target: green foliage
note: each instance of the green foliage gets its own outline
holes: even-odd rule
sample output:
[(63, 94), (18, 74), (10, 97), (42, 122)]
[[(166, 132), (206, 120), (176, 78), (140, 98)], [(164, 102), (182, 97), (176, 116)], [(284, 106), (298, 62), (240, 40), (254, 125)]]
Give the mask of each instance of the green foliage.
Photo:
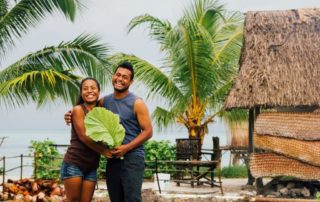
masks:
[(142, 27), (146, 28), (151, 39), (158, 42), (162, 56), (160, 66), (156, 66), (149, 62), (134, 55), (122, 54), (114, 55), (111, 59), (115, 61), (121, 61), (126, 60), (131, 62), (135, 68), (135, 78), (143, 82), (148, 88), (148, 96), (156, 98), (161, 97), (165, 106), (158, 106), (152, 114), (153, 120), (160, 129), (165, 128), (172, 124), (179, 123), (185, 126), (189, 130), (189, 135), (194, 136), (199, 132), (201, 138), (208, 133), (208, 124), (214, 122), (215, 117), (223, 114), (223, 103), (226, 96), (233, 83), (233, 79), (238, 71), (238, 63), (242, 46), (243, 30), (243, 15), (239, 12), (228, 12), (217, 0), (195, 0), (193, 4), (187, 8), (176, 24), (172, 24), (167, 20), (163, 20), (151, 15), (146, 14), (133, 18), (128, 25), (129, 32), (132, 32), (135, 28)]
[(245, 166), (232, 166), (228, 167), (223, 167), (221, 172), (221, 176), (225, 178), (246, 178), (248, 176), (247, 171), (247, 167)]
[(106, 168), (106, 161), (107, 163), (106, 157), (102, 156), (101, 157), (99, 162), (99, 166), (97, 171), (98, 173), (98, 178), (101, 179), (106, 179), (106, 172), (105, 174)]
[(3, 174), (3, 167), (0, 167), (0, 174)]
[[(145, 161), (154, 161), (157, 159), (160, 161), (171, 161), (175, 160), (176, 153), (176, 149), (175, 145), (171, 145), (169, 141), (159, 141), (151, 140), (147, 142), (146, 142), (144, 146), (145, 150)], [(158, 163), (158, 172), (162, 172), (174, 174), (173, 170), (175, 169), (172, 164), (164, 163)], [(151, 178), (153, 173), (155, 172), (156, 164), (151, 162), (146, 162), (146, 166), (145, 175), (144, 173), (145, 178)]]
[[(6, 67), (2, 67), (0, 71), (0, 104), (9, 107), (21, 106), (31, 102), (35, 102), (40, 106), (61, 97), (65, 102), (74, 104), (78, 97), (79, 93), (78, 85), (83, 76), (87, 76), (94, 77), (100, 82), (101, 86), (105, 86), (107, 75), (112, 72), (107, 68), (108, 64), (105, 59), (108, 49), (106, 45), (99, 42), (99, 38), (95, 36), (85, 34), (81, 34), (73, 40), (62, 42), (55, 46), (44, 47), (43, 49), (28, 54)], [(6, 59), (5, 57), (14, 47), (17, 41), (22, 40), (24, 36), (47, 16), (58, 11), (64, 14), (67, 19), (74, 20), (76, 12), (81, 6), (80, 0), (26, 0), (22, 1), (0, 0), (0, 60)]]
[(316, 194), (316, 198), (319, 202), (320, 200), (320, 192), (317, 192)]
[(62, 162), (62, 160), (58, 158), (61, 157), (57, 149), (53, 144), (56, 144), (52, 141), (48, 140), (43, 140), (45, 141), (31, 141), (32, 147), (31, 152), (30, 150), (31, 154), (32, 155), (36, 154), (36, 162), (33, 162), (34, 166), (35, 169), (35, 165), (37, 169), (36, 175), (36, 177), (42, 179), (57, 179), (59, 176), (60, 167)]

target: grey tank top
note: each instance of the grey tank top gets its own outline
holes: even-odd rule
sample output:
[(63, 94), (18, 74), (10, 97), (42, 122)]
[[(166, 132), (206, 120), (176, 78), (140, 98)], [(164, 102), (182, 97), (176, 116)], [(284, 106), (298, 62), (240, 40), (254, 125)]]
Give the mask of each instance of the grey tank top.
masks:
[[(104, 97), (103, 103), (103, 107), (104, 107), (109, 110), (116, 114), (118, 114), (120, 118), (120, 122), (125, 129), (125, 136), (122, 144), (126, 144), (130, 142), (140, 134), (142, 130), (136, 116), (134, 112), (134, 104), (137, 99), (142, 99), (130, 92), (129, 93), (125, 98), (119, 99), (114, 98), (114, 94), (111, 94)], [(144, 157), (144, 149), (143, 145), (141, 145), (136, 148), (128, 152), (125, 156), (139, 156)]]

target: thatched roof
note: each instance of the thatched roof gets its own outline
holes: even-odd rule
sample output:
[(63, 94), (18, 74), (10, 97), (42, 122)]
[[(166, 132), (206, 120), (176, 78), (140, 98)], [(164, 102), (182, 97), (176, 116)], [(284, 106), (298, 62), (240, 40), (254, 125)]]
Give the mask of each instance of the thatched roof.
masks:
[(316, 112), (312, 113), (303, 113), (285, 112), (287, 113), (279, 112), (265, 112), (260, 114), (257, 118), (255, 128), (256, 134), (277, 136), (282, 137), (298, 139), (303, 140), (320, 140), (320, 113)]
[(255, 106), (263, 106), (267, 107), (280, 106), (320, 106), (320, 45), (320, 9), (301, 9), (297, 10), (247, 12), (245, 21), (244, 38), (244, 44), (240, 61), (240, 69), (234, 85), (227, 98), (225, 104), (225, 108), (229, 109), (237, 107), (244, 108), (251, 108)]

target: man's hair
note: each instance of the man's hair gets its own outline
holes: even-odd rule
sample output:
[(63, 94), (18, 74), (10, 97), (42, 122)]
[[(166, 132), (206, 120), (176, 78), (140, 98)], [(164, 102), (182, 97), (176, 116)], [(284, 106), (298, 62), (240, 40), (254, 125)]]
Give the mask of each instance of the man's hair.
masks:
[(125, 61), (125, 62), (120, 63), (115, 70), (115, 73), (118, 69), (119, 68), (124, 68), (130, 71), (131, 73), (131, 80), (135, 79), (134, 78), (134, 72), (133, 65), (129, 62)]

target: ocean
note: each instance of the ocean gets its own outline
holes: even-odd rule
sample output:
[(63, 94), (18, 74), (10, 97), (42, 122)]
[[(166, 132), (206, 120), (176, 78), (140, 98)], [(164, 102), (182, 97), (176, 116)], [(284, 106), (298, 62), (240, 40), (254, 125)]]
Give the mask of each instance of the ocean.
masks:
[[(69, 144), (70, 136), (70, 129), (69, 128), (62, 130), (0, 130), (0, 137), (6, 137), (3, 143), (0, 147), (0, 158), (6, 155), (6, 170), (16, 167), (20, 165), (20, 158), (7, 158), (9, 157), (18, 156), (22, 154), (25, 155), (31, 154), (30, 153), (31, 140), (35, 140), (39, 141), (48, 139), (58, 144), (63, 144), (61, 145)], [(212, 137), (215, 136), (219, 137), (221, 146), (225, 146), (228, 142), (227, 133), (223, 123), (220, 122), (213, 124), (209, 127), (209, 134), (207, 134), (204, 141), (203, 148), (212, 149)], [(176, 129), (171, 128), (161, 132), (155, 130), (152, 139), (158, 141), (163, 140), (167, 140), (174, 144), (176, 138), (187, 138), (188, 136), (187, 132), (184, 128)], [(24, 168), (23, 173), (23, 177), (30, 177), (32, 174), (32, 158), (25, 158), (23, 163), (30, 166)], [(229, 166), (230, 155), (228, 152), (223, 152), (222, 161), (222, 166)], [(20, 176), (20, 169), (7, 172), (6, 179), (12, 178), (16, 178)], [(60, 148), (58, 152), (63, 153), (65, 148)], [(3, 161), (0, 161), (0, 167), (3, 167)]]

